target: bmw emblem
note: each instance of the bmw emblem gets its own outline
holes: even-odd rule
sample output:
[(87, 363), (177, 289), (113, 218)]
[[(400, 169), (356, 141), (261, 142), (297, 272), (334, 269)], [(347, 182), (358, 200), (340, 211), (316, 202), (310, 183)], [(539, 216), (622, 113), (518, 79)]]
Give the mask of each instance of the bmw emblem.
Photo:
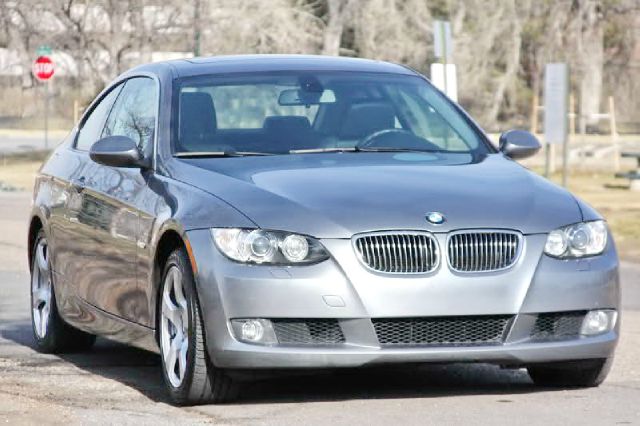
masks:
[(439, 212), (430, 212), (426, 214), (426, 220), (430, 223), (435, 225), (439, 225), (443, 224), (446, 220), (443, 214)]

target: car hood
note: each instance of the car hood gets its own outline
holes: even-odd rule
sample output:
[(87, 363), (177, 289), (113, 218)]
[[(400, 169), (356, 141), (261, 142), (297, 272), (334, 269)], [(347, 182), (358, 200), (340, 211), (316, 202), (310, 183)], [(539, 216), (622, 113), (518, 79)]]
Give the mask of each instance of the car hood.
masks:
[[(287, 230), (323, 238), (348, 238), (357, 233), (382, 230), (424, 230), (439, 232), (469, 228), (494, 228), (518, 230), (526, 234), (543, 233), (581, 220), (581, 210), (571, 194), (499, 154), (491, 154), (478, 159), (463, 154), (381, 153), (333, 153), (255, 157), (202, 159), (175, 159), (170, 162), (169, 172), (177, 179), (200, 188), (226, 201), (262, 228)], [(441, 225), (432, 225), (424, 218), (427, 212), (441, 212), (447, 220)]]

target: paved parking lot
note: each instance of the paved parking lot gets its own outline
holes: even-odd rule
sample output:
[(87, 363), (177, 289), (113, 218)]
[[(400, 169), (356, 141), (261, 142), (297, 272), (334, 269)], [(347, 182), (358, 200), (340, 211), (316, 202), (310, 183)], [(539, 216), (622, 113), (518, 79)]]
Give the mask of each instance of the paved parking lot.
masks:
[(622, 272), (624, 305), (622, 337), (614, 367), (607, 381), (600, 388), (581, 390), (547, 390), (534, 388), (524, 370), (506, 371), (486, 365), (431, 366), (351, 370), (270, 378), (246, 385), (238, 401), (230, 405), (177, 408), (169, 405), (164, 394), (158, 356), (100, 339), (93, 352), (63, 356), (43, 355), (33, 351), (29, 315), (28, 275), (26, 263), (26, 224), (29, 201), (28, 194), (0, 194), (0, 422), (15, 424), (51, 423), (56, 424), (171, 424), (175, 423), (250, 424), (549, 424), (640, 424), (640, 265), (623, 264)]

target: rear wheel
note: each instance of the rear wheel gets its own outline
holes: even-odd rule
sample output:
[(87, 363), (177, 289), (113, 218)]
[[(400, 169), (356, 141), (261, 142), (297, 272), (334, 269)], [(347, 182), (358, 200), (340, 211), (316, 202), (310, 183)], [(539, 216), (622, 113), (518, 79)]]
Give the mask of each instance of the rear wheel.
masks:
[(41, 229), (36, 238), (32, 255), (31, 284), (31, 306), (32, 326), (37, 349), (41, 352), (48, 353), (57, 353), (87, 350), (95, 343), (95, 336), (76, 329), (65, 323), (58, 313), (52, 277), (49, 246), (44, 233)]
[(186, 254), (183, 249), (177, 249), (169, 257), (165, 265), (160, 296), (159, 336), (165, 382), (174, 403), (184, 405), (227, 402), (236, 397), (237, 386), (223, 370), (214, 367), (208, 357), (203, 326), (193, 274)]
[(527, 366), (528, 374), (536, 385), (548, 387), (595, 387), (600, 385), (605, 379), (609, 372), (613, 361), (613, 357), (602, 359), (563, 362), (535, 365)]

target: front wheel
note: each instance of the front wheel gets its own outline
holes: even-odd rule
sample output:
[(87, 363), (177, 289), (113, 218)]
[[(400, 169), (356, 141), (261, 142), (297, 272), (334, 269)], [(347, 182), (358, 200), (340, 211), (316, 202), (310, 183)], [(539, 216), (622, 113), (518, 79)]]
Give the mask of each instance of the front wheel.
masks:
[(598, 387), (606, 378), (613, 362), (613, 356), (605, 359), (600, 359), (577, 361), (572, 361), (534, 365), (527, 366), (528, 374), (536, 385), (548, 387)]
[(224, 371), (213, 366), (209, 359), (205, 342), (205, 335), (193, 275), (188, 258), (184, 249), (177, 249), (169, 256), (164, 269), (160, 296), (159, 335), (164, 378), (166, 386), (174, 403), (180, 405), (192, 405), (212, 402), (217, 403), (230, 401), (236, 396), (237, 386)]
[(32, 257), (31, 282), (31, 307), (32, 327), (37, 349), (44, 353), (61, 353), (87, 350), (92, 347), (95, 341), (95, 336), (76, 329), (64, 322), (59, 313), (57, 307), (52, 277), (50, 255), (50, 249), (43, 230), (40, 230), (35, 239)]

